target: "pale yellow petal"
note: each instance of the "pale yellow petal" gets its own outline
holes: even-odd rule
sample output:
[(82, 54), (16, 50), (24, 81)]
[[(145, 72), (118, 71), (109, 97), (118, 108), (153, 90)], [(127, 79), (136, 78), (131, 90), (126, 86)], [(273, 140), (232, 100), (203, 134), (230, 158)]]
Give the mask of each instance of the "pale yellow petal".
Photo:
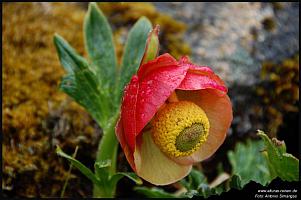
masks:
[(134, 160), (136, 168), (136, 173), (142, 178), (151, 183), (155, 185), (166, 185), (171, 184), (180, 180), (189, 174), (190, 170), (191, 172), (192, 165), (182, 165), (175, 162), (162, 153), (160, 149), (156, 145), (153, 140), (150, 131), (142, 133), (142, 137), (138, 139), (136, 148), (134, 154)]

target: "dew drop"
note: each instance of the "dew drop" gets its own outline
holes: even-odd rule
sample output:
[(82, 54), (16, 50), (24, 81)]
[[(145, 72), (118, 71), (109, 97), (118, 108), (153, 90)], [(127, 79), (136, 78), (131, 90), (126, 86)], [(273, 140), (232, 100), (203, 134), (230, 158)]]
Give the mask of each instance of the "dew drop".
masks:
[(153, 80), (149, 80), (148, 82), (147, 80), (147, 84), (149, 84), (149, 85), (153, 83)]

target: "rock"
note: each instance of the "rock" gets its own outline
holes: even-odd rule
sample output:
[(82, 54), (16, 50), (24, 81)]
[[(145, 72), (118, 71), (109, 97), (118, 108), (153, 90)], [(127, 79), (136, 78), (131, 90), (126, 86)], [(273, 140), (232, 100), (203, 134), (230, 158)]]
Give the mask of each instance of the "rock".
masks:
[(162, 3), (154, 3), (159, 11), (167, 12), (177, 19), (185, 22), (188, 26), (188, 30), (186, 34), (186, 39), (192, 47), (192, 60), (201, 65), (208, 65), (218, 73), (229, 86), (236, 84), (245, 85), (253, 85), (256, 81), (256, 77), (261, 66), (251, 56), (253, 37), (251, 30), (255, 28), (258, 30), (262, 30), (261, 20), (268, 16), (273, 16), (273, 11), (271, 6), (262, 8), (261, 3), (232, 3), (190, 2), (188, 3), (178, 3), (174, 4)]
[(269, 60), (275, 62), (279, 62), (286, 58), (291, 56), (295, 53), (299, 51), (299, 3), (294, 2), (284, 4), (282, 9), (275, 10), (274, 14), (274, 18), (276, 26), (276, 29), (273, 33), (265, 32), (266, 36), (264, 40), (260, 41), (255, 44), (256, 53), (254, 55), (256, 59), (260, 61)]
[(239, 3), (191, 2), (163, 3), (154, 3), (159, 11), (168, 13), (178, 20), (185, 22), (188, 27), (188, 31), (186, 32), (185, 39), (192, 47), (192, 53), (191, 58), (193, 62), (202, 65), (210, 66), (225, 82), (229, 89), (229, 95), (233, 104), (234, 118), (230, 132), (238, 136), (242, 136), (247, 133), (254, 132), (259, 128), (265, 128), (262, 123), (255, 120), (252, 120), (257, 114), (253, 106), (258, 103), (254, 94), (253, 90), (261, 81), (260, 77), (261, 63), (265, 60), (271, 60), (275, 62), (281, 61), (299, 51), (299, 3), (273, 3)]

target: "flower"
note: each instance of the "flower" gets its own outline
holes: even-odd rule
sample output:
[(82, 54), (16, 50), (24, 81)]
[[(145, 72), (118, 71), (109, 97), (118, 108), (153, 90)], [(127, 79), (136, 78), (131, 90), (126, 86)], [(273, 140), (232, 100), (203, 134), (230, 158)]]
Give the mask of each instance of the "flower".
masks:
[(188, 175), (192, 168), (192, 164), (208, 158), (218, 149), (225, 139), (227, 131), (231, 124), (232, 118), (232, 107), (231, 102), (227, 94), (227, 88), (222, 80), (208, 67), (195, 65), (189, 61), (188, 57), (184, 56), (178, 61), (170, 55), (166, 53), (156, 58), (141, 65), (136, 75), (133, 76), (129, 84), (125, 87), (120, 116), (115, 129), (116, 135), (128, 161), (133, 170), (141, 177), (151, 183), (157, 185), (165, 185), (173, 183)]

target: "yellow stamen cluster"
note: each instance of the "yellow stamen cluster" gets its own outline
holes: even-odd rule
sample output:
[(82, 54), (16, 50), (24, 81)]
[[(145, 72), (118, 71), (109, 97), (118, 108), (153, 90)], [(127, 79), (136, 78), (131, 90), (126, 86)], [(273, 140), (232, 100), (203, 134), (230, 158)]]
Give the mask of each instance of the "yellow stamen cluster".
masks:
[(206, 141), (209, 133), (209, 121), (204, 111), (200, 107), (193, 103), (189, 101), (180, 101), (166, 104), (162, 109), (158, 111), (151, 123), (152, 127), (152, 134), (154, 141), (163, 152), (170, 156), (178, 157), (191, 155), (194, 152), (200, 148), (201, 144)]

